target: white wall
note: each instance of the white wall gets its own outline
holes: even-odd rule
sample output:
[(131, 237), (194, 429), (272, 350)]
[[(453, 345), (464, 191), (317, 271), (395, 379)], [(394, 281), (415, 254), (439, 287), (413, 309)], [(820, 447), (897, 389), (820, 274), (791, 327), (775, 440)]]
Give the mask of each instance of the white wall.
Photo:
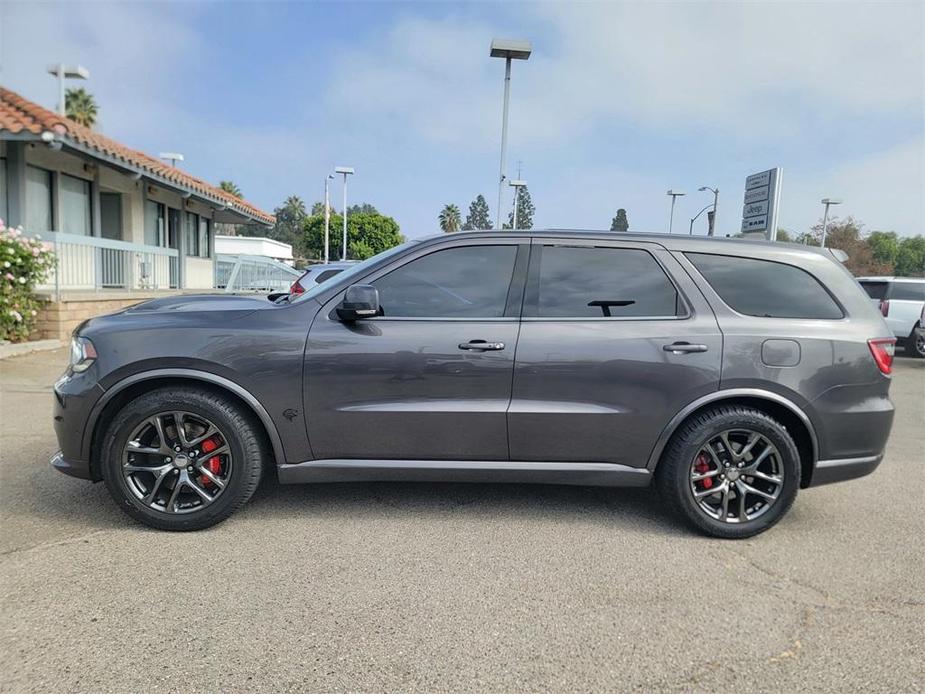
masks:
[(211, 259), (189, 257), (185, 259), (185, 271), (186, 275), (185, 282), (186, 288), (195, 289), (209, 289), (213, 287), (213, 263)]

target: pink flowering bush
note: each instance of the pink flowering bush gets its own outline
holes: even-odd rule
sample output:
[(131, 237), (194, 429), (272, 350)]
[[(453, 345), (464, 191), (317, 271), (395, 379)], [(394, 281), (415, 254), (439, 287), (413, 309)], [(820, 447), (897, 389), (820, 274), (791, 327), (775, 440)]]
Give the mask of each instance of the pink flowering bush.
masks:
[(24, 236), (22, 230), (9, 228), (0, 219), (0, 340), (9, 340), (15, 342), (26, 340), (34, 328), (37, 315), (42, 303), (33, 294), (35, 285), (44, 281), (55, 262), (54, 256), (38, 238), (33, 239)]

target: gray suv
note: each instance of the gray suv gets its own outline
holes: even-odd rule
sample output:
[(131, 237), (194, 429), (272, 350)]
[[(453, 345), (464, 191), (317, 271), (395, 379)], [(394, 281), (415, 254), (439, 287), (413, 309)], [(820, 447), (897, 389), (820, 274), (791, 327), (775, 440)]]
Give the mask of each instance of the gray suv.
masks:
[(249, 499), (263, 475), (275, 474), (283, 484), (373, 480), (417, 480), (657, 487), (664, 505), (704, 533), (725, 538), (749, 537), (770, 527), (788, 511), (799, 489), (872, 473), (882, 459), (894, 412), (888, 395), (895, 338), (856, 281), (826, 250), (767, 242), (591, 232), (463, 232), (407, 243), (349, 268), (300, 295), (278, 303), (245, 296), (180, 296), (153, 300), (85, 323), (75, 331), (70, 367), (55, 385), (55, 426), (61, 449), (51, 463), (65, 474), (105, 482), (115, 500), (130, 516), (158, 529), (201, 529), (225, 519)]

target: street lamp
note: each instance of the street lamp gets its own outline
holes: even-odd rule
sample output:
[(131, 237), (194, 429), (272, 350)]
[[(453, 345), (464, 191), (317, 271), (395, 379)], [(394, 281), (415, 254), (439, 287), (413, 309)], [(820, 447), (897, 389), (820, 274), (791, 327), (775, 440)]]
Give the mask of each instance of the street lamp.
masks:
[(341, 261), (347, 260), (347, 176), (355, 173), (354, 167), (341, 167), (335, 167), (335, 173), (343, 174), (343, 232)]
[(528, 41), (522, 40), (492, 39), (490, 53), (491, 57), (502, 58), (506, 60), (503, 106), (501, 148), (496, 225), (495, 229), (501, 229), (503, 186), (505, 178), (505, 165), (509, 104), (511, 69), (512, 60), (528, 60), (532, 52), (532, 44)]
[(170, 161), (172, 167), (175, 167), (177, 161), (184, 162), (184, 155), (180, 153), (174, 152), (159, 152), (159, 158)]
[(693, 224), (700, 215), (705, 211), (709, 209), (713, 206), (709, 204), (704, 207), (690, 220), (690, 224), (689, 235), (693, 235)]
[(66, 116), (65, 91), (64, 79), (80, 79), (87, 80), (90, 76), (88, 70), (82, 66), (66, 66), (62, 63), (47, 66), (47, 72), (52, 75), (58, 77), (59, 95), (58, 111), (60, 116)]
[(519, 188), (526, 187), (527, 183), (526, 180), (515, 179), (509, 181), (509, 185), (515, 189), (514, 196), (512, 226), (512, 230), (517, 230), (518, 216)]
[(673, 233), (672, 232), (673, 222), (673, 216), (676, 199), (678, 197), (684, 196), (686, 194), (684, 192), (676, 191), (672, 189), (669, 189), (666, 194), (671, 197), (670, 219), (669, 222), (669, 234)]
[(330, 207), (329, 182), (334, 179), (334, 174), (328, 174), (325, 179), (324, 184), (325, 191), (324, 196), (324, 222), (325, 226), (324, 247), (324, 264), (329, 264), (330, 226)]
[(714, 227), (716, 218), (719, 192), (718, 188), (713, 188), (709, 186), (704, 186), (697, 189), (701, 192), (710, 191), (714, 194), (713, 211), (713, 217), (709, 218), (708, 232), (708, 236), (714, 236)]
[(830, 206), (842, 204), (843, 200), (836, 198), (823, 198), (821, 201), (824, 206), (824, 213), (821, 244), (821, 247), (825, 248), (827, 229), (827, 225)]

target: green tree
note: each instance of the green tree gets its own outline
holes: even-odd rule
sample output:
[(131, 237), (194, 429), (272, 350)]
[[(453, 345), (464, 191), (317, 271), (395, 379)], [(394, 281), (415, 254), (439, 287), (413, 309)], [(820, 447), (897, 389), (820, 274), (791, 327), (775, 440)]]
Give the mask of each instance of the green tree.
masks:
[[(378, 210), (371, 204), (367, 203), (362, 203), (360, 204), (355, 204), (347, 208), (348, 216), (354, 214), (379, 214)], [(322, 214), (323, 212), (323, 203), (322, 205)]]
[(895, 264), (898, 256), (900, 242), (896, 233), (892, 231), (887, 232), (881, 231), (874, 231), (868, 235), (867, 241), (871, 248), (873, 256), (877, 261), (891, 266)]
[(454, 204), (446, 204), (438, 216), (439, 225), (442, 231), (447, 233), (459, 231), (461, 226), (461, 216), (459, 208)]
[(777, 234), (777, 241), (782, 242), (793, 242), (794, 240), (790, 233), (786, 230), (778, 227)]
[(292, 245), (295, 258), (305, 257), (304, 236), (302, 232), (302, 226), (307, 216), (304, 200), (297, 196), (289, 196), (282, 205), (273, 211), (276, 218), (276, 225), (264, 235), (275, 240)]
[(480, 193), (470, 204), (468, 214), (465, 222), (462, 227), (463, 230), (487, 230), (493, 228), (493, 224), (490, 218), (490, 211), (487, 202)]
[[(517, 229), (528, 230), (533, 228), (533, 217), (535, 213), (535, 209), (527, 186), (517, 187), (516, 199), (517, 211)], [(508, 221), (504, 228), (509, 229), (514, 227), (513, 210), (509, 214)]]
[(626, 211), (623, 207), (617, 210), (616, 216), (612, 220), (610, 231), (626, 232), (629, 228), (628, 220)]
[[(398, 223), (393, 218), (380, 214), (359, 213), (347, 216), (348, 236), (348, 259), (364, 260), (403, 242)], [(309, 216), (304, 219), (302, 227), (306, 257), (320, 259), (324, 258), (324, 213)], [(333, 213), (330, 219), (330, 258), (339, 258), (341, 253), (343, 216)]]
[(92, 94), (82, 88), (71, 88), (66, 91), (65, 100), (65, 111), (68, 118), (86, 127), (91, 128), (95, 125), (98, 113), (98, 107)]
[(916, 236), (903, 238), (899, 245), (894, 271), (895, 276), (914, 277), (925, 277), (925, 237), (918, 235)]
[[(863, 224), (850, 216), (842, 220), (836, 218), (829, 220), (826, 236), (826, 247), (845, 251), (848, 256), (848, 260), (844, 262), (847, 269), (857, 276), (864, 275), (878, 275), (889, 271), (889, 265), (879, 262), (874, 258), (871, 247), (863, 235)], [(820, 245), (822, 233), (822, 220), (811, 229), (812, 245)]]
[(243, 199), (243, 195), (239, 187), (233, 182), (229, 180), (222, 180), (219, 184), (219, 188), (227, 193), (228, 193), (239, 199)]

